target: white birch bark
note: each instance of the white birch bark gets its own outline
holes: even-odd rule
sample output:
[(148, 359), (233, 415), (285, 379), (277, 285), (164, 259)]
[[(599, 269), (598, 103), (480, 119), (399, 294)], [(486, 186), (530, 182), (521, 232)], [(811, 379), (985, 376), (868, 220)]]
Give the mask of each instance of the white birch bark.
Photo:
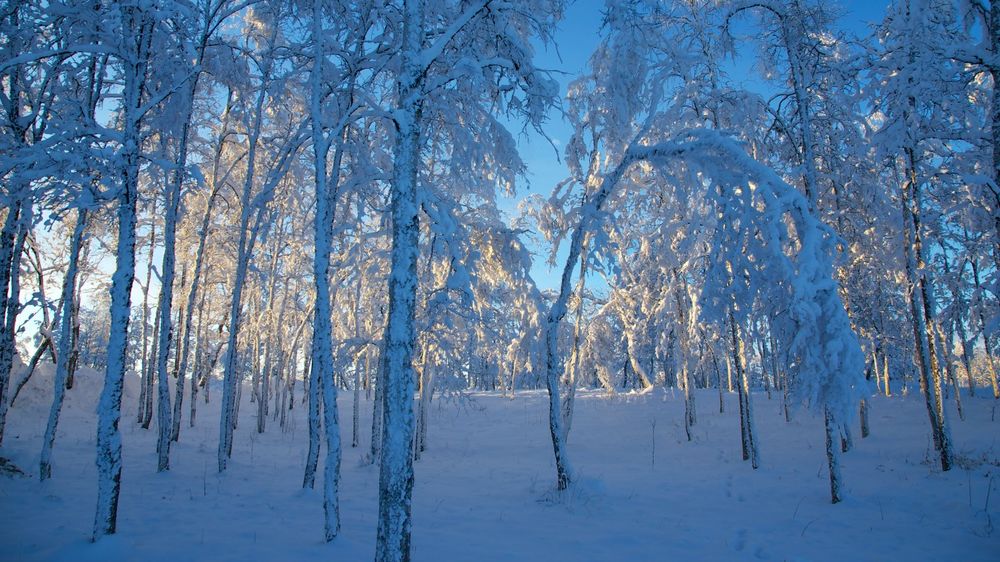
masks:
[(840, 502), (842, 498), (841, 487), (841, 479), (839, 458), (840, 456), (840, 450), (836, 445), (836, 427), (838, 425), (829, 409), (825, 409), (824, 414), (825, 442), (825, 447), (828, 464), (828, 468), (831, 494), (831, 502), (835, 504)]
[(421, 2), (411, 0), (404, 3), (400, 74), (397, 79), (398, 101), (394, 116), (397, 129), (391, 190), (392, 242), (389, 282), (389, 306), (384, 338), (382, 390), (382, 414), (383, 424), (379, 480), (379, 519), (375, 558), (377, 562), (393, 562), (410, 560), (411, 500), (414, 479), (411, 449), (414, 431), (413, 397), (415, 376), (413, 358), (415, 340), (414, 315), (416, 306), (418, 242), (419, 233), (417, 191), (417, 174), (420, 156), (423, 70), (419, 61), (423, 35), (423, 12)]
[(943, 432), (943, 422), (940, 418), (940, 411), (938, 407), (940, 386), (940, 375), (935, 373), (937, 365), (933, 354), (932, 343), (927, 339), (930, 332), (925, 329), (932, 324), (925, 316), (927, 312), (925, 287), (919, 273), (922, 269), (921, 238), (918, 197), (919, 193), (915, 167), (915, 158), (913, 150), (906, 148), (906, 178), (903, 185), (901, 202), (903, 209), (905, 270), (907, 278), (907, 294), (915, 345), (916, 364), (920, 375), (920, 385), (923, 392), (935, 446), (939, 452), (942, 471), (950, 470), (951, 460), (950, 441)]
[(124, 63), (122, 158), (122, 182), (118, 198), (118, 224), (116, 268), (112, 277), (110, 327), (105, 380), (98, 406), (97, 441), (98, 491), (93, 537), (95, 541), (116, 531), (122, 467), (119, 423), (121, 415), (121, 402), (126, 365), (128, 332), (131, 306), (131, 289), (135, 272), (135, 238), (138, 191), (139, 162), (141, 147), (140, 129), (141, 121), (140, 109), (149, 60), (153, 24), (150, 16), (129, 5), (121, 5), (124, 26), (132, 35), (127, 39), (131, 56)]
[(8, 211), (0, 239), (0, 321), (0, 373), (0, 444), (3, 440), (8, 404), (7, 397), (13, 360), (15, 354), (16, 320), (19, 307), (19, 285), (20, 257), (24, 243), (24, 233), (22, 203), (19, 199)]
[(141, 339), (142, 343), (141, 356), (141, 377), (139, 403), (137, 421), (144, 429), (148, 429), (151, 422), (152, 399), (150, 394), (153, 371), (150, 366), (151, 360), (151, 355), (155, 354), (155, 350), (150, 349), (151, 340), (149, 318), (150, 311), (149, 302), (149, 294), (153, 276), (153, 258), (156, 244), (157, 210), (157, 200), (154, 196), (152, 200), (152, 207), (151, 216), (155, 218), (150, 223), (148, 250), (145, 272), (145, 282), (142, 286), (143, 291), (142, 308), (142, 330)]
[(78, 273), (78, 264), (87, 218), (87, 211), (81, 207), (77, 212), (77, 220), (71, 240), (68, 264), (62, 291), (61, 301), (59, 345), (53, 383), (54, 394), (49, 416), (45, 430), (40, 458), (39, 475), (42, 482), (51, 476), (51, 456), (60, 414), (66, 390), (66, 383), (68, 376), (68, 363), (71, 352), (74, 317), (73, 310), (76, 298), (76, 285)]
[(312, 434), (318, 430), (318, 398), (322, 396), (323, 420), (327, 453), (324, 474), (324, 536), (327, 541), (333, 541), (340, 529), (338, 490), (341, 449), (336, 399), (336, 388), (333, 382), (333, 364), (330, 283), (331, 224), (333, 219), (336, 196), (331, 197), (327, 173), (327, 153), (330, 144), (323, 132), (321, 102), (323, 43), (322, 19), (319, 14), (320, 1), (316, 0), (314, 4), (313, 38), (316, 50), (311, 77), (311, 103), (313, 148), (315, 156), (315, 192), (316, 206), (314, 232), (315, 239), (313, 268), (315, 288), (315, 303), (312, 345), (312, 371), (310, 375), (310, 440), (309, 463), (303, 482), (311, 485), (314, 478), (307, 470), (316, 471), (312, 460), (318, 457), (318, 442), (314, 443)]

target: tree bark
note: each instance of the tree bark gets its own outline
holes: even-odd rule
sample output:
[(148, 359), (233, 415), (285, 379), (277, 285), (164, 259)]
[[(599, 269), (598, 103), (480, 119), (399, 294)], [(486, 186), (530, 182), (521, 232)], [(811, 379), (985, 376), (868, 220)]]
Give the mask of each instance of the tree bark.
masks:
[(31, 213), (30, 207), (24, 209), (24, 203), (19, 199), (9, 211), (3, 233), (0, 237), (0, 244), (6, 249), (0, 257), (0, 268), (7, 279), (0, 279), (0, 313), (4, 319), (0, 327), (4, 331), (0, 336), (0, 444), (3, 440), (8, 405), (8, 397), (13, 360), (16, 353), (16, 335), (17, 319), (20, 309), (20, 261), (23, 251)]
[(829, 409), (824, 409), (825, 442), (826, 454), (828, 462), (828, 467), (831, 495), (831, 501), (834, 505), (842, 500), (841, 489), (841, 479), (839, 462), (840, 452), (836, 445), (836, 429), (837, 425)]
[(379, 519), (375, 557), (377, 562), (404, 561), (410, 558), (411, 500), (414, 477), (411, 451), (414, 429), (413, 399), (415, 374), (413, 364), (413, 351), (415, 339), (414, 316), (416, 306), (418, 242), (419, 234), (417, 191), (417, 176), (420, 157), (420, 133), (422, 117), (422, 72), (419, 59), (423, 34), (423, 12), (420, 2), (411, 1), (404, 3), (401, 69), (398, 80), (398, 104), (395, 121), (397, 130), (391, 193), (392, 241), (388, 316), (385, 330), (383, 359), (383, 425), (379, 482)]
[(51, 456), (60, 414), (66, 390), (66, 382), (68, 378), (68, 362), (71, 351), (74, 321), (73, 310), (76, 299), (76, 284), (80, 251), (86, 226), (87, 211), (81, 207), (77, 212), (77, 222), (74, 229), (70, 245), (69, 259), (62, 291), (61, 302), (59, 352), (57, 356), (53, 385), (54, 391), (52, 404), (44, 436), (40, 458), (39, 475), (42, 482), (51, 476)]
[(905, 268), (909, 286), (907, 291), (915, 343), (917, 364), (920, 375), (920, 384), (924, 397), (936, 449), (940, 451), (941, 469), (945, 471), (950, 470), (951, 458), (950, 445), (942, 433), (943, 424), (939, 417), (939, 411), (937, 407), (940, 385), (940, 376), (933, 373), (937, 365), (933, 355), (932, 344), (926, 337), (931, 333), (927, 329), (931, 321), (924, 316), (928, 310), (926, 301), (927, 293), (926, 286), (919, 274), (924, 266), (920, 250), (921, 240), (917, 183), (913, 150), (907, 150), (907, 163), (906, 178), (902, 191), (902, 202), (904, 217), (904, 238)]
[(141, 141), (140, 133), (141, 117), (139, 110), (141, 106), (154, 24), (149, 14), (139, 12), (133, 7), (124, 5), (120, 7), (126, 29), (130, 31), (130, 45), (132, 60), (124, 64), (122, 157), (124, 161), (121, 190), (118, 196), (118, 224), (116, 269), (112, 277), (110, 327), (107, 354), (107, 368), (98, 408), (97, 439), (98, 493), (93, 536), (95, 541), (116, 531), (122, 466), (121, 457), (121, 437), (119, 429), (123, 384), (126, 369), (128, 334), (131, 306), (131, 290), (135, 272), (135, 238)]

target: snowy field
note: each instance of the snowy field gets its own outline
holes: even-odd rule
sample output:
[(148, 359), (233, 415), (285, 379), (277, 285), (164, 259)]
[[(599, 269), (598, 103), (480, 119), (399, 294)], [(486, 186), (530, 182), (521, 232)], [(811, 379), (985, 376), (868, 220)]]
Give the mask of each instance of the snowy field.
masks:
[[(726, 397), (726, 412), (720, 415), (715, 391), (698, 393), (698, 423), (691, 443), (684, 438), (681, 395), (659, 390), (646, 394), (611, 397), (584, 391), (578, 402), (569, 448), (578, 483), (566, 494), (556, 495), (545, 392), (521, 392), (513, 399), (482, 393), (437, 400), (432, 410), (427, 451), (415, 467), (413, 558), (422, 561), (463, 560), (923, 560), (1000, 561), (1000, 412), (992, 399), (966, 399), (967, 421), (951, 416), (958, 468), (941, 473), (931, 447), (926, 413), (919, 394), (871, 401), (872, 433), (842, 459), (848, 497), (842, 504), (830, 505), (821, 420), (803, 411), (788, 425), (780, 414), (780, 401), (754, 395), (762, 463), (757, 471), (741, 460), (735, 394)], [(96, 494), (94, 407), (100, 387), (98, 374), (84, 368), (67, 400), (54, 453), (53, 479), (41, 485), (35, 473), (51, 392), (45, 368), (25, 388), (8, 417), (7, 435), (0, 453), (29, 475), (0, 477), (0, 560), (371, 560), (377, 521), (377, 468), (363, 463), (364, 448), (350, 449), (350, 395), (341, 395), (345, 450), (342, 465), (342, 533), (333, 545), (323, 544), (321, 490), (303, 492), (300, 487), (307, 442), (304, 408), (298, 404), (286, 433), (272, 422), (266, 434), (256, 434), (246, 391), (230, 469), (221, 477), (215, 469), (218, 432), (217, 392), (212, 405), (199, 404), (197, 428), (187, 428), (187, 403), (180, 441), (174, 446), (169, 473), (155, 473), (155, 432), (135, 425), (137, 386), (129, 379), (123, 409), (124, 468), (117, 536), (90, 544)], [(363, 445), (367, 445), (371, 403), (363, 400)]]

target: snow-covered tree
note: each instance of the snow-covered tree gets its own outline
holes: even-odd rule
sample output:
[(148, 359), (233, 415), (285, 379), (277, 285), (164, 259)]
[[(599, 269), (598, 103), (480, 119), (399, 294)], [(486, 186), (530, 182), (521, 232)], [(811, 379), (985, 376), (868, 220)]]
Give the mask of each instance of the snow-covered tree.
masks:
[(552, 81), (532, 64), (531, 38), (550, 36), (552, 20), (560, 14), (560, 3), (541, 1), (512, 5), (486, 0), (470, 3), (403, 1), (395, 28), (401, 30), (396, 85), (396, 101), (391, 113), (396, 130), (391, 189), (392, 252), (389, 279), (389, 304), (383, 356), (383, 440), (380, 473), (380, 510), (376, 560), (407, 560), (410, 552), (410, 501), (413, 483), (411, 446), (415, 429), (411, 399), (414, 385), (413, 354), (415, 341), (414, 318), (416, 303), (420, 191), (419, 182), (424, 115), (431, 115), (439, 98), (461, 101), (466, 111), (479, 112), (484, 104), (496, 105), (515, 117), (521, 117), (538, 126), (555, 91)]

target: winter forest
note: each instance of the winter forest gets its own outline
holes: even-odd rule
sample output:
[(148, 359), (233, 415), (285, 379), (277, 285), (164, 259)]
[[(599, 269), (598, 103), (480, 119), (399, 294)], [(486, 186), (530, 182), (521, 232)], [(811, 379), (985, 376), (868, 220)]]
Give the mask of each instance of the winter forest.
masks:
[(0, 559), (9, 560), (883, 560), (995, 560), (1000, 552), (1000, 387), (1000, 3), (986, 0), (577, 0), (5, 0), (0, 6), (0, 382)]

